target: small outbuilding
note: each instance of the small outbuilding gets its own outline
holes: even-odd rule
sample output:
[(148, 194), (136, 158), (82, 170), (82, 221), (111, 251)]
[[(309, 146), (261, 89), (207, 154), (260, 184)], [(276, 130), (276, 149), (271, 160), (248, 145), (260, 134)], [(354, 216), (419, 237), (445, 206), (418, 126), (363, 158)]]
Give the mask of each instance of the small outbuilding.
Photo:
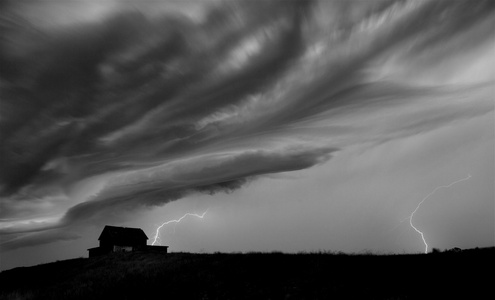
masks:
[(147, 243), (148, 238), (142, 229), (138, 228), (119, 227), (106, 225), (103, 230), (98, 239), (99, 241), (99, 247), (92, 248), (88, 249), (89, 253), (89, 257), (97, 256), (114, 252), (128, 252), (142, 250), (156, 250), (167, 253), (168, 246), (148, 246)]

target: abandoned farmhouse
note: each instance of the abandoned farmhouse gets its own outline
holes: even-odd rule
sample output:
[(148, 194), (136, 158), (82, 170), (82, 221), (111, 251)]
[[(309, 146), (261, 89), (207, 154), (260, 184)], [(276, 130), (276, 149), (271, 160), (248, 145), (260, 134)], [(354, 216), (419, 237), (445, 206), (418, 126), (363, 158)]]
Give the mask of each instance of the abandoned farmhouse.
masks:
[(155, 246), (147, 245), (148, 238), (142, 229), (138, 228), (119, 227), (106, 225), (103, 230), (98, 239), (99, 241), (99, 247), (96, 247), (88, 249), (89, 253), (89, 257), (93, 257), (110, 253), (115, 252), (147, 251), (153, 250), (167, 253), (168, 246)]

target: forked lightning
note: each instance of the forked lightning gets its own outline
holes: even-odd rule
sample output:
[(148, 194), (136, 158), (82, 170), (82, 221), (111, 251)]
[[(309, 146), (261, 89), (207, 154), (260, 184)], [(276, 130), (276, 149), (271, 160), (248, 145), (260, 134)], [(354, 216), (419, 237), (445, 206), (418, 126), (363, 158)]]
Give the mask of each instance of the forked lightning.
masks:
[(414, 215), (418, 210), (423, 203), (437, 191), (440, 189), (444, 188), (448, 188), (460, 182), (465, 181), (471, 178), (472, 177), (469, 173), (467, 177), (466, 177), (453, 182), (448, 185), (440, 186), (437, 187), (424, 198), (421, 200), (415, 209), (411, 214), (408, 219), (409, 219), (410, 226), (418, 233), (419, 233), (425, 246), (424, 254), (428, 253), (428, 245), (425, 239), (424, 234), (423, 232), (413, 225), (413, 219)]
[(188, 216), (193, 216), (198, 218), (203, 219), (208, 209), (200, 215), (199, 214), (187, 213), (181, 217), (181, 218), (168, 221), (163, 223), (158, 227), (157, 227), (153, 242), (152, 241), (152, 245), (156, 245), (155, 244), (159, 238), (159, 234), (162, 227), (168, 224), (174, 223), (178, 223)]

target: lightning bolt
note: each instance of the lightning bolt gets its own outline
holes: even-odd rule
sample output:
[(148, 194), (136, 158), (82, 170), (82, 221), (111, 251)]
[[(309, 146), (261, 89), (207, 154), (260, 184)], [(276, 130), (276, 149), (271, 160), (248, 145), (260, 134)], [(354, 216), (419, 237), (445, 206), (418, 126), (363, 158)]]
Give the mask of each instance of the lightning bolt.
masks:
[(408, 216), (410, 226), (420, 235), (425, 246), (425, 250), (424, 253), (426, 254), (428, 251), (428, 245), (425, 239), (424, 234), (423, 232), (413, 225), (413, 219), (414, 215), (419, 209), (421, 205), (437, 191), (440, 189), (444, 188), (448, 188), (460, 182), (465, 181), (471, 178), (472, 177), (469, 173), (467, 177), (466, 177), (453, 182), (448, 185), (439, 186), (437, 187), (419, 202), (415, 210), (411, 213), (409, 217)]
[[(208, 209), (201, 214), (202, 215), (197, 214), (189, 213), (184, 214), (181, 218), (168, 221), (163, 223), (158, 227), (157, 227), (153, 242), (152, 241), (152, 245), (156, 245), (155, 244), (159, 238), (159, 234), (162, 227), (171, 223), (175, 223), (175, 224), (179, 223), (185, 218), (189, 216), (193, 216), (198, 218), (203, 219), (208, 210)], [(175, 231), (175, 226), (174, 229)]]

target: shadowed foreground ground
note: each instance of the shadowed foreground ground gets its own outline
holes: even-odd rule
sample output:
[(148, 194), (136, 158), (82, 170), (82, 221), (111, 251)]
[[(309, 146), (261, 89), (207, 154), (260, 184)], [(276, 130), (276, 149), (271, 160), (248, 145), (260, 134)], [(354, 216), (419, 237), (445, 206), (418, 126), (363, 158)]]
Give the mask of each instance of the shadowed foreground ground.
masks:
[(245, 254), (136, 253), (118, 254), (88, 259), (83, 258), (61, 261), (32, 267), (18, 268), (0, 273), (0, 299), (290, 299), (481, 299), (490, 294), (492, 289), (492, 270), (489, 263), (494, 257), (495, 248), (479, 248), (456, 252), (446, 252), (423, 255), (352, 255), (320, 253), (316, 254), (251, 253)]

